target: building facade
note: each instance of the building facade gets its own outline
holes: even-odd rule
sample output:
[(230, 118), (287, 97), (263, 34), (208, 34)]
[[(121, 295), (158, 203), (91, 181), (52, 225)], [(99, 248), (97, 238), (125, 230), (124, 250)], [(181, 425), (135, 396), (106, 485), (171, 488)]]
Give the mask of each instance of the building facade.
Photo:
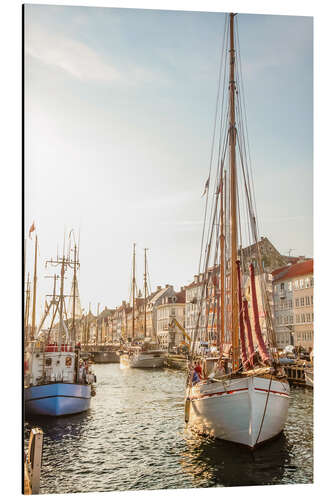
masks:
[(275, 326), (278, 348), (282, 349), (287, 345), (301, 346), (307, 349), (313, 349), (314, 320), (313, 303), (313, 292), (314, 288), (313, 273), (313, 259), (308, 259), (304, 261), (278, 269), (272, 272), (273, 276), (273, 290), (275, 322)]
[(157, 308), (157, 334), (160, 344), (163, 349), (169, 350), (174, 347), (179, 347), (184, 341), (184, 336), (177, 326), (171, 326), (174, 317), (183, 328), (185, 325), (185, 291), (183, 287), (180, 292), (176, 292), (172, 295), (163, 298), (161, 304)]

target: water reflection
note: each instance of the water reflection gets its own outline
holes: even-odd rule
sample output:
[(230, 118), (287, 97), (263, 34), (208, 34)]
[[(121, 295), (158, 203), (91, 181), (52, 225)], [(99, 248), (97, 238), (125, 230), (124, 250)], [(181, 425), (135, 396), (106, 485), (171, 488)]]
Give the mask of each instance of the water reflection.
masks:
[(194, 486), (202, 486), (203, 479), (207, 486), (234, 486), (274, 484), (280, 483), (284, 475), (286, 466), (290, 463), (290, 445), (283, 433), (278, 438), (252, 451), (246, 447), (228, 442), (195, 436), (187, 434), (187, 451), (183, 454), (181, 465), (185, 473), (193, 475)]
[(53, 418), (40, 416), (27, 417), (25, 425), (25, 438), (28, 438), (31, 427), (40, 427), (44, 433), (44, 439), (57, 442), (70, 437), (79, 437), (84, 433), (89, 421), (92, 417), (92, 410), (90, 409), (83, 413), (72, 415)]
[(29, 418), (25, 425), (25, 438), (27, 442), (31, 426), (40, 426), (44, 432), (43, 461), (41, 479), (41, 493), (67, 493), (97, 491), (112, 491), (246, 485), (308, 483), (312, 481), (313, 452), (312, 447), (312, 392), (299, 388), (293, 388), (289, 414), (284, 435), (252, 452), (246, 448), (230, 443), (197, 436), (184, 428), (184, 397), (185, 373), (166, 370), (150, 371), (128, 369), (123, 371), (119, 365), (97, 365), (98, 388), (96, 397), (92, 400), (91, 409), (81, 414), (57, 418), (41, 417)]

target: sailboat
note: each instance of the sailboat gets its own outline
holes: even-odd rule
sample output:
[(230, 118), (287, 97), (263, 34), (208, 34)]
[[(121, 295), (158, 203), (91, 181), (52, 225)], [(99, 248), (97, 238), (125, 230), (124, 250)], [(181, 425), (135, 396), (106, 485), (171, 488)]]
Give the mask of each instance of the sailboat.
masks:
[[(202, 281), (196, 325), (191, 343), (189, 372), (187, 382), (185, 404), (185, 420), (189, 428), (196, 432), (253, 448), (273, 438), (282, 432), (287, 418), (290, 395), (290, 390), (283, 368), (279, 363), (272, 317), (270, 310), (260, 251), (251, 176), (247, 150), (246, 129), (241, 118), (245, 116), (242, 98), (241, 66), (236, 55), (235, 30), (235, 14), (231, 13), (226, 19), (223, 43), (225, 58), (221, 58), (220, 79), (217, 110), (220, 105), (221, 126), (219, 146), (217, 156), (215, 185), (211, 203), (210, 219), (211, 223), (206, 232), (207, 242), (200, 258), (203, 262)], [(219, 274), (219, 299), (215, 313), (218, 325), (217, 336), (213, 341), (220, 349), (213, 368), (209, 370), (205, 366), (205, 360), (199, 352), (200, 337), (208, 305), (208, 282), (212, 271), (217, 269)], [(246, 263), (241, 247), (247, 230), (247, 238), (255, 244), (256, 259)], [(260, 315), (256, 285), (256, 277), (260, 284), (262, 307)], [(229, 79), (222, 82), (222, 65), (229, 66)], [(206, 212), (209, 213), (209, 181), (213, 178), (211, 172), (205, 187), (207, 191)], [(227, 103), (222, 96), (224, 89), (228, 95)], [(246, 277), (251, 286), (244, 289)], [(260, 323), (260, 316), (264, 318), (264, 325)], [(205, 340), (212, 343), (208, 335)], [(254, 326), (255, 336), (251, 333)]]
[[(48, 304), (41, 322), (36, 332), (32, 329), (32, 339), (26, 347), (27, 358), (24, 393), (25, 415), (36, 415), (59, 416), (83, 412), (90, 407), (91, 398), (95, 393), (95, 376), (92, 372), (90, 366), (86, 365), (80, 357), (80, 347), (76, 340), (75, 305), (77, 301), (75, 296), (76, 284), (76, 275), (79, 264), (77, 256), (77, 248), (75, 243), (74, 250), (74, 259), (68, 252), (68, 257), (63, 256), (48, 260), (46, 265), (57, 266), (61, 267), (60, 277), (54, 274), (54, 282), (52, 298)], [(65, 306), (65, 298), (64, 287), (65, 273), (67, 269), (73, 269), (73, 299), (72, 320), (65, 319), (67, 312)], [(56, 282), (60, 278), (60, 292), (56, 295)], [(51, 323), (47, 329), (42, 328), (48, 317)], [(35, 321), (34, 316), (32, 323), (34, 329)], [(35, 275), (36, 273), (36, 256), (35, 258)], [(58, 323), (54, 324), (57, 316)]]
[[(132, 345), (128, 347), (127, 352), (124, 352), (120, 357), (120, 365), (131, 368), (160, 368), (164, 366), (165, 356), (165, 352), (159, 347), (158, 343), (147, 337), (147, 301), (148, 297), (147, 292), (147, 249), (144, 249), (144, 313), (143, 336), (143, 340), (135, 334), (135, 308), (136, 304), (135, 293), (136, 289), (135, 266), (135, 243), (133, 249), (133, 265), (132, 288)], [(134, 341), (137, 336), (140, 340)]]

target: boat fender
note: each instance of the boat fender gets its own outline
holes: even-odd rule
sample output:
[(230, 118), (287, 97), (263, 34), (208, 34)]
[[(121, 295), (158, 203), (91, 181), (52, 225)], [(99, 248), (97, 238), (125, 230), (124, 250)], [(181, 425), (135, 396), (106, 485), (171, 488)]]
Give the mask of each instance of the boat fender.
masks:
[(191, 402), (189, 397), (187, 397), (185, 401), (185, 422), (188, 423), (190, 414), (190, 404)]

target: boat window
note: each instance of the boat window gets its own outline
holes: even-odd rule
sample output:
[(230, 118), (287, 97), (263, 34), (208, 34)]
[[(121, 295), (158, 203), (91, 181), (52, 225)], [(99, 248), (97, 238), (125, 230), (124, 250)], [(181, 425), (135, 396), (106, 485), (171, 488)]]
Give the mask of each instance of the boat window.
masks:
[(51, 366), (52, 364), (52, 358), (46, 358), (45, 364), (47, 365), (45, 366)]

